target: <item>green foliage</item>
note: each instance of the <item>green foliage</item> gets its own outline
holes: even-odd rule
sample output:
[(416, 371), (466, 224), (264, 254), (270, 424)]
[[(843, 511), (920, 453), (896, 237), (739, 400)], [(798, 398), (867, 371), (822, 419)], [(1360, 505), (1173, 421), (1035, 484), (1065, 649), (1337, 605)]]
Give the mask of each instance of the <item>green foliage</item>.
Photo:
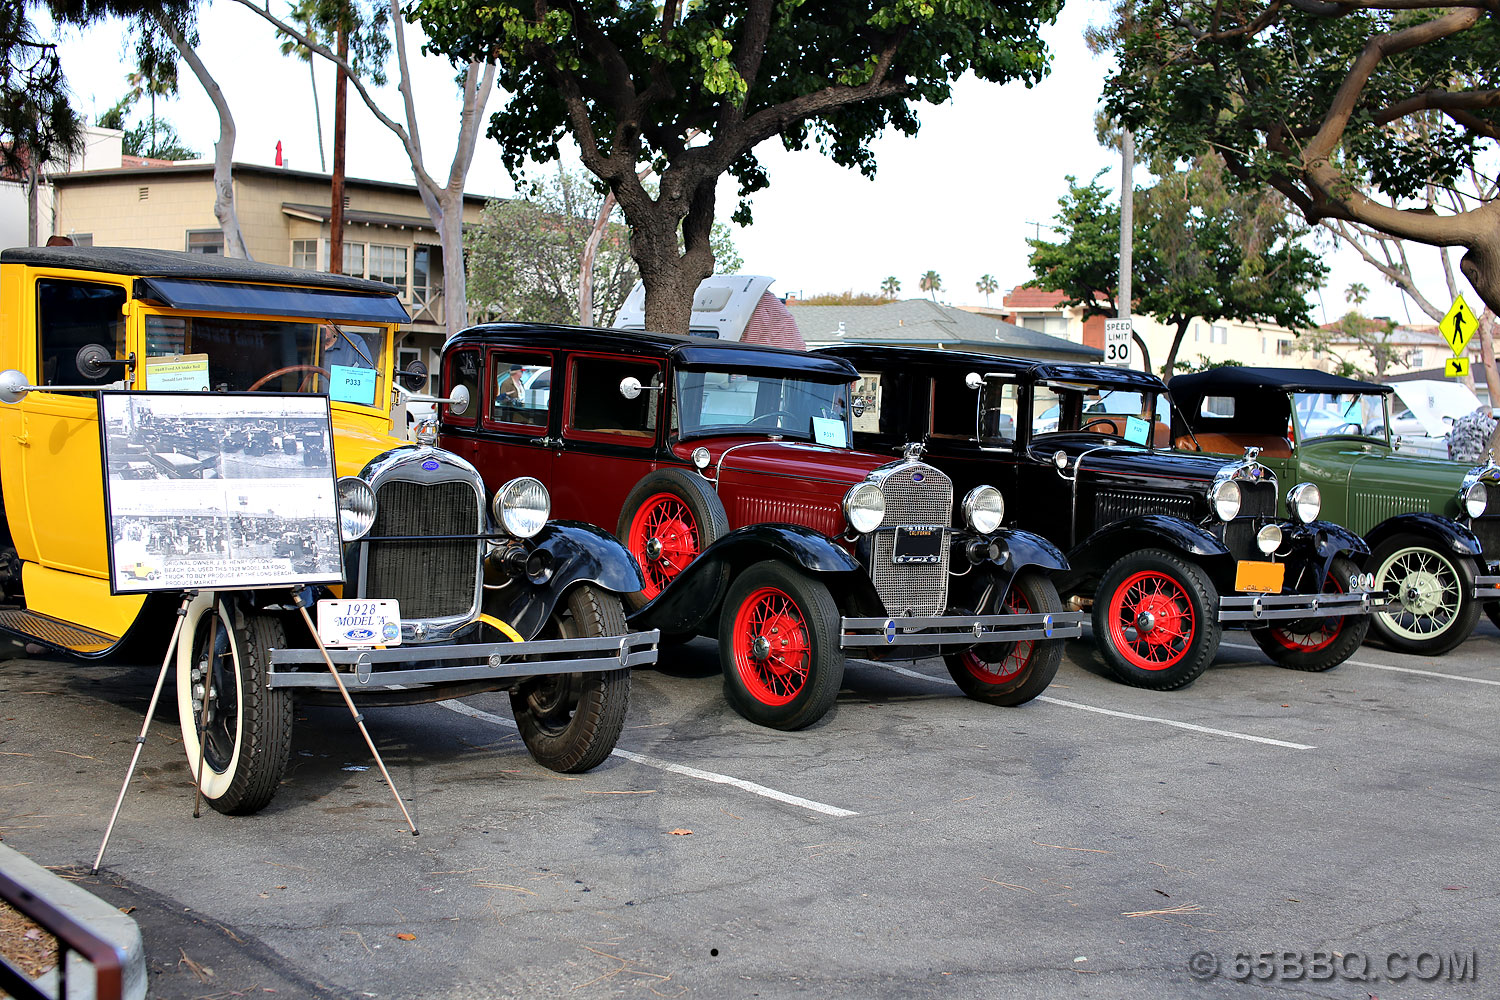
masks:
[(1182, 360), (1176, 360), (1173, 366), (1175, 373), (1196, 373), (1206, 371), (1214, 368), (1231, 367), (1243, 367), (1244, 363), (1238, 360), (1228, 359), (1214, 360), (1200, 353), (1195, 361), (1191, 362)]
[(1118, 207), (1109, 205), (1110, 191), (1098, 183), (1103, 170), (1084, 186), (1080, 186), (1073, 175), (1066, 176), (1069, 192), (1059, 199), (1055, 230), (1063, 237), (1056, 243), (1033, 237), (1026, 240), (1031, 249), (1029, 263), (1034, 276), (1025, 286), (1062, 291), (1065, 306), (1084, 306), (1084, 315), (1117, 315), (1115, 299), (1119, 281), (1119, 247), (1120, 213)]
[[(286, 13), (287, 20), (314, 41), (333, 48), (337, 30), (341, 27), (349, 34), (349, 65), (363, 79), (380, 87), (387, 82), (385, 67), (392, 49), (390, 30), (390, 4), (371, 0), (297, 0)], [(281, 39), (280, 52), (308, 62), (312, 59), (312, 51), (278, 30), (277, 37)]]
[(889, 276), (882, 281), (880, 286), (882, 294), (889, 299), (894, 300), (897, 296), (901, 288), (901, 282), (894, 276)]
[(939, 274), (933, 270), (928, 270), (923, 274), (919, 280), (919, 288), (924, 291), (928, 291), (934, 302), (935, 300), (935, 292), (942, 289), (942, 280)]
[(857, 293), (849, 290), (838, 293), (821, 293), (811, 296), (796, 299), (796, 305), (821, 306), (880, 306), (896, 301), (892, 296), (867, 293)]

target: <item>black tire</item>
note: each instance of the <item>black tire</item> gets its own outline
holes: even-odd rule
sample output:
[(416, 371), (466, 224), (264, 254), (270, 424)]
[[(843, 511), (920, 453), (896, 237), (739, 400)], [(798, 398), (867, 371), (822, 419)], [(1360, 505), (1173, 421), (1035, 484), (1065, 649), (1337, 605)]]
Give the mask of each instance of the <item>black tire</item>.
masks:
[[(1218, 595), (1202, 569), (1172, 553), (1157, 549), (1147, 549), (1122, 557), (1104, 575), (1096, 591), (1092, 614), (1094, 642), (1114, 675), (1126, 684), (1158, 690), (1173, 690), (1186, 686), (1202, 674), (1212, 662), (1222, 636), (1218, 616)], [(1149, 628), (1141, 629), (1142, 612), (1150, 612)]]
[[(1313, 672), (1325, 671), (1339, 665), (1356, 651), (1366, 637), (1372, 615), (1350, 615), (1339, 618), (1294, 620), (1250, 629), (1251, 635), (1264, 653), (1279, 665), (1292, 669)], [(1359, 568), (1349, 559), (1340, 556), (1331, 562), (1327, 584), (1340, 592), (1345, 589), (1350, 576), (1359, 572)]]
[(775, 560), (756, 563), (739, 575), (729, 589), (720, 618), (719, 646), (726, 699), (739, 714), (757, 724), (783, 730), (798, 730), (816, 722), (832, 707), (841, 686), (846, 661), (839, 640), (839, 610), (825, 584)]
[[(552, 770), (565, 773), (582, 773), (595, 767), (609, 756), (621, 732), (628, 705), (630, 684), (629, 668), (599, 672), (542, 675), (526, 679), (510, 695), (513, 714), (524, 742), (535, 761)], [(618, 596), (589, 584), (579, 584), (568, 592), (564, 608), (556, 612), (540, 638), (571, 638), (622, 635), (627, 633), (623, 609)]]
[(1478, 621), (1479, 603), (1473, 596), (1475, 568), (1470, 560), (1442, 550), (1431, 538), (1410, 534), (1394, 536), (1376, 547), (1367, 563), (1375, 575), (1375, 590), (1394, 592), (1400, 605), (1396, 612), (1376, 612), (1370, 624), (1377, 637), (1397, 651), (1434, 656), (1450, 651), (1469, 637)]
[[(626, 497), (617, 525), (616, 536), (638, 561), (647, 582), (643, 590), (625, 599), (633, 611), (652, 599), (706, 547), (730, 530), (724, 507), (712, 485), (698, 475), (674, 467), (654, 472), (641, 479)], [(703, 582), (705, 589), (712, 586), (711, 596), (715, 605), (728, 577), (727, 565), (711, 580)], [(664, 524), (670, 527), (666, 532), (655, 531)]]
[[(227, 815), (247, 815), (268, 805), (285, 773), (290, 753), (294, 709), (289, 691), (268, 688), (270, 650), (288, 645), (280, 619), (263, 613), (247, 612), (206, 592), (190, 602), (178, 646), (176, 666), (179, 722), (191, 776), (199, 775), (199, 760), (204, 757), (199, 788), (212, 808)], [(212, 604), (218, 608), (212, 681), (208, 686), (210, 713), (201, 744), (197, 730), (203, 703), (204, 679), (210, 668), (209, 643)]]
[[(944, 654), (943, 659), (953, 680), (968, 697), (994, 705), (1015, 706), (1031, 700), (1044, 691), (1054, 678), (1062, 657), (1063, 639), (983, 644), (961, 652)], [(1062, 610), (1062, 602), (1051, 580), (1039, 572), (1023, 572), (1012, 583), (1001, 613), (1056, 613)]]

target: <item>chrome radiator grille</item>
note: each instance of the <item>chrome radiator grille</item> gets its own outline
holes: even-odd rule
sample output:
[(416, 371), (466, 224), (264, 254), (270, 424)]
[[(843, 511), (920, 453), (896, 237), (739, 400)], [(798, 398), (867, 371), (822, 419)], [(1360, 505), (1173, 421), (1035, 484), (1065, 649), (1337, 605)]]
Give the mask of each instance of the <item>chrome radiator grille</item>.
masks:
[(880, 482), (887, 509), (881, 531), (876, 534), (871, 575), (876, 590), (890, 615), (938, 615), (946, 610), (947, 578), (950, 556), (946, 539), (940, 551), (940, 562), (933, 564), (895, 564), (892, 560), (895, 538), (892, 528), (904, 525), (952, 525), (953, 491), (951, 480), (933, 467), (921, 463), (908, 461), (901, 463)]
[(1140, 493), (1128, 491), (1109, 490), (1099, 492), (1095, 499), (1095, 530), (1131, 516), (1155, 514), (1175, 516), (1191, 519), (1194, 512), (1194, 500), (1190, 497), (1177, 495)]
[(1241, 482), (1242, 501), (1239, 517), (1262, 517), (1273, 518), (1277, 516), (1277, 485), (1271, 482), (1249, 483)]
[[(482, 556), (480, 540), (423, 540), (410, 541), (370, 541), (365, 548), (364, 591), (360, 597), (398, 600), (402, 618), (407, 621), (468, 615), (476, 611), (476, 581)], [(370, 536), (406, 536), (477, 535), (481, 530), (481, 509), (473, 487), (464, 481), (420, 483), (395, 480), (381, 485), (377, 492), (377, 517)]]

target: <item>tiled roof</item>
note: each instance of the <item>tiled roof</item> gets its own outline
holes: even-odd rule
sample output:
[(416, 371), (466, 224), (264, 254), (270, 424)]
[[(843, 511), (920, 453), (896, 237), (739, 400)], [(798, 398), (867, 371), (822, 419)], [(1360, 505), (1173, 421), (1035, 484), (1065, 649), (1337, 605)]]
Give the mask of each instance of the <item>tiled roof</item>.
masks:
[(1005, 295), (1002, 301), (1004, 306), (1014, 308), (1058, 308), (1066, 296), (1060, 291), (1043, 289), (1018, 285)]
[(943, 346), (987, 353), (1059, 358), (1082, 361), (1102, 358), (1099, 350), (982, 315), (973, 314), (924, 299), (910, 299), (879, 306), (789, 306), (805, 339), (811, 346), (840, 343), (895, 344), (910, 346)]

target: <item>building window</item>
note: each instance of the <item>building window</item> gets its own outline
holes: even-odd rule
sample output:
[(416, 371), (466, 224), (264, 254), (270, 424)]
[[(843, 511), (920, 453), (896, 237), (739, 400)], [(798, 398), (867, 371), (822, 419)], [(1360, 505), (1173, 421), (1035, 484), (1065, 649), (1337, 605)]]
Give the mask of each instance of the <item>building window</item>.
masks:
[(1287, 339), (1278, 339), (1276, 346), (1276, 354), (1280, 357), (1289, 357), (1293, 354), (1292, 345), (1292, 341)]
[(1410, 363), (1410, 367), (1419, 369), (1423, 367), (1425, 358), (1424, 351), (1420, 349), (1416, 349), (1411, 354)]
[(1068, 330), (1068, 322), (1065, 316), (1023, 316), (1021, 324), (1024, 328), (1052, 336), (1066, 338)]
[(358, 277), (365, 277), (366, 247), (365, 243), (355, 243), (344, 241), (342, 254), (343, 262), (342, 274)]
[(291, 267), (308, 270), (321, 270), (323, 257), (321, 253), (320, 240), (314, 239), (291, 240)]
[(221, 230), (207, 230), (188, 231), (186, 235), (186, 252), (210, 255), (222, 255), (224, 251), (223, 235)]
[(371, 244), (369, 248), (369, 278), (394, 286), (403, 298), (406, 292), (408, 280), (407, 269), (407, 250), (403, 247), (387, 246)]
[(1228, 330), (1227, 326), (1219, 325), (1213, 325), (1211, 332), (1211, 343), (1227, 344), (1228, 340)]
[(93, 238), (92, 233), (73, 233), (68, 235), (74, 246), (83, 247), (93, 247)]

